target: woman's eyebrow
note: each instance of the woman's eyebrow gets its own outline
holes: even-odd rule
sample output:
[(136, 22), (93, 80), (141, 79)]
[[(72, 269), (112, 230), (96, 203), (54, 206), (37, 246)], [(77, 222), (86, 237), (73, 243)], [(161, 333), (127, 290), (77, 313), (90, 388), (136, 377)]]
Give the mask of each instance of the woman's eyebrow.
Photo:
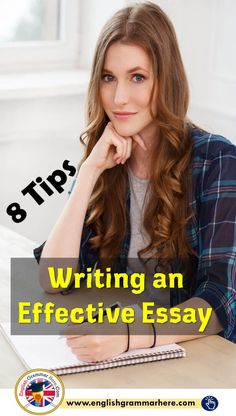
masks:
[[(131, 73), (135, 71), (140, 70), (144, 71), (148, 73), (149, 72), (145, 69), (141, 67), (137, 66), (135, 67), (130, 69), (125, 72), (130, 73)], [(112, 74), (114, 73), (110, 70), (105, 68), (103, 68), (103, 72), (106, 72)]]

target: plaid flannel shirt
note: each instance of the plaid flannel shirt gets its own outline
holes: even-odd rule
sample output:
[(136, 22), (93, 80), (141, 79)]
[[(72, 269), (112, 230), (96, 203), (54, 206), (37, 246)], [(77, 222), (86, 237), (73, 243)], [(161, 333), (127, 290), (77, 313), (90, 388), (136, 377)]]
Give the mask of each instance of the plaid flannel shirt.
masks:
[[(194, 213), (187, 226), (187, 236), (190, 244), (199, 255), (192, 260), (191, 288), (188, 292), (177, 288), (170, 291), (170, 305), (174, 306), (191, 297), (199, 297), (206, 300), (214, 310), (223, 328), (221, 335), (236, 343), (236, 147), (228, 140), (221, 136), (205, 132), (196, 128), (191, 128), (193, 145), (192, 170), (192, 196), (191, 207)], [(93, 233), (89, 227), (83, 226), (79, 263), (79, 271), (86, 271), (87, 266), (93, 268), (98, 258), (98, 253), (90, 247), (89, 240)], [(116, 270), (126, 271), (130, 240), (130, 228), (128, 227), (121, 252), (116, 264)], [(38, 262), (39, 261), (43, 245), (33, 251)], [(130, 206), (130, 194), (128, 191), (127, 198), (128, 213)], [(61, 293), (66, 294), (73, 290), (73, 286)], [(178, 272), (175, 262), (174, 271)]]

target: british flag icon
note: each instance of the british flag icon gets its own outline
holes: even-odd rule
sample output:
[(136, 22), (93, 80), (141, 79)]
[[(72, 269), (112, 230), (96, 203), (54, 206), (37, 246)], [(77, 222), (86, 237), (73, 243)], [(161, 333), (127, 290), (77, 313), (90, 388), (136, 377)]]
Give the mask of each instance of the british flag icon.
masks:
[(27, 385), (25, 392), (26, 399), (28, 400), (29, 404), (30, 404), (37, 407), (44, 407), (49, 405), (53, 406), (53, 401), (55, 397), (55, 389), (52, 383), (48, 380), (40, 378), (36, 378), (31, 382)]

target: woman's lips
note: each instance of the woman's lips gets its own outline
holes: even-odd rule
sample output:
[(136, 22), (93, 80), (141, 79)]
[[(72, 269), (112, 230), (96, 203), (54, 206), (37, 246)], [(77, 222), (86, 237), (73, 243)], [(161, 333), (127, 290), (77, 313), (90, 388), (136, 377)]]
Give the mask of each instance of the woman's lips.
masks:
[(124, 112), (113, 112), (113, 113), (115, 117), (115, 118), (120, 119), (127, 119), (136, 114), (138, 113)]

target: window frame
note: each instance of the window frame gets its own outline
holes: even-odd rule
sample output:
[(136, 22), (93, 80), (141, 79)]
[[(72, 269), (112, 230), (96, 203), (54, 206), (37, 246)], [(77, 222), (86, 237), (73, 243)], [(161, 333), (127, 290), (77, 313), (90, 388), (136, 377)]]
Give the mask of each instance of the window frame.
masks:
[(56, 41), (39, 41), (15, 42), (3, 44), (0, 45), (0, 72), (32, 71), (36, 70), (65, 69), (70, 69), (78, 67), (79, 63), (79, 49), (80, 45), (79, 24), (80, 0), (61, 0), (60, 15), (60, 40)]

